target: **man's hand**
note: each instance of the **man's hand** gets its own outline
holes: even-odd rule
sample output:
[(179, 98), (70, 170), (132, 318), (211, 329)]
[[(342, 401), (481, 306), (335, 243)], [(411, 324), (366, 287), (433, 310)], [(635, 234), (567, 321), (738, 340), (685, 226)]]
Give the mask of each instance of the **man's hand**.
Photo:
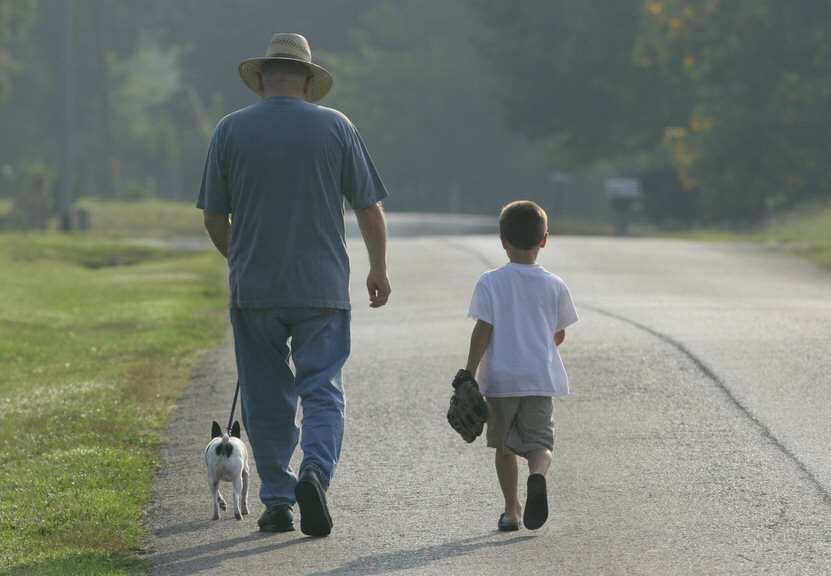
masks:
[(386, 268), (386, 242), (387, 238), (385, 217), (381, 205), (377, 203), (369, 207), (354, 210), (364, 240), (366, 245), (370, 262), (370, 270), (367, 280), (367, 288), (370, 299), (370, 307), (379, 308), (387, 303), (391, 290)]
[(385, 271), (370, 270), (367, 279), (367, 287), (370, 300), (370, 308), (376, 308), (383, 306), (387, 303), (391, 290), (389, 280)]

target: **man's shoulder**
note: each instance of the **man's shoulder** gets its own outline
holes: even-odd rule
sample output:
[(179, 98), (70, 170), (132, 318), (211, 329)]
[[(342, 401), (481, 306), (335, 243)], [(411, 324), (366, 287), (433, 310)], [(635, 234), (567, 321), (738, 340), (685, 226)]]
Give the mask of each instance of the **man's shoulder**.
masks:
[(323, 117), (328, 118), (335, 122), (341, 123), (348, 126), (354, 126), (346, 114), (334, 108), (324, 106), (320, 105), (312, 104), (316, 112)]
[(224, 134), (237, 123), (249, 117), (255, 113), (258, 103), (255, 103), (229, 113), (224, 116), (218, 121), (215, 129), (215, 133), (220, 136)]

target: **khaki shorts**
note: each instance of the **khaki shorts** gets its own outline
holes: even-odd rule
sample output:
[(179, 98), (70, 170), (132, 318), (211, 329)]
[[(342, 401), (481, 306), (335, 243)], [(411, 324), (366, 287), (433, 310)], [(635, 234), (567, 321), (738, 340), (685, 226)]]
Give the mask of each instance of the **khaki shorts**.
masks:
[(553, 414), (553, 398), (546, 396), (487, 398), (490, 414), (487, 424), (487, 446), (495, 448), (501, 453), (512, 452), (524, 457), (533, 450), (545, 449), (552, 450), (554, 441)]

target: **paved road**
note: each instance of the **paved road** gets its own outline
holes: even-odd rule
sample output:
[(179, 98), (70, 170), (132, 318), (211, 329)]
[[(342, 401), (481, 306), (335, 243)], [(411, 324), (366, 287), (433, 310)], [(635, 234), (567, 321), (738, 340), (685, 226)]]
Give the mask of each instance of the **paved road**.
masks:
[(233, 367), (227, 346), (210, 355), (198, 371), (173, 423), (152, 516), (155, 574), (470, 574), (656, 575), (677, 574), (818, 575), (831, 573), (831, 354), (831, 276), (799, 260), (754, 247), (657, 240), (554, 238), (541, 262), (567, 279), (582, 317), (562, 348), (575, 393), (556, 405), (557, 440), (549, 487), (552, 494), (552, 519), (542, 531), (501, 534), (494, 530), (501, 504), (489, 452), (482, 442), (468, 447), (443, 422), (451, 376), (464, 360), (471, 322), (465, 318), (467, 302), (479, 273), (505, 260), (496, 239), (481, 237), (397, 239), (390, 244), (394, 298), (387, 308), (373, 312), (363, 305), (362, 281), (367, 264), (359, 243), (353, 242), (353, 356), (346, 372), (349, 417), (343, 459), (329, 495), (336, 529), (328, 539), (308, 539), (299, 534), (259, 535), (254, 522), (261, 508), (254, 498), (254, 518), (209, 522), (210, 505), (201, 455), (212, 419), (223, 420), (233, 389)]

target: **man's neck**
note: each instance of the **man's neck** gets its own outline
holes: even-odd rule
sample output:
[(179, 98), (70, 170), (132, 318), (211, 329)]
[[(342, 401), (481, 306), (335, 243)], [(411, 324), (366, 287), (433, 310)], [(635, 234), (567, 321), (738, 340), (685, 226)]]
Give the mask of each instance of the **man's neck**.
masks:
[(290, 97), (304, 99), (304, 94), (302, 89), (299, 90), (286, 87), (280, 87), (264, 86), (263, 98), (278, 97)]

